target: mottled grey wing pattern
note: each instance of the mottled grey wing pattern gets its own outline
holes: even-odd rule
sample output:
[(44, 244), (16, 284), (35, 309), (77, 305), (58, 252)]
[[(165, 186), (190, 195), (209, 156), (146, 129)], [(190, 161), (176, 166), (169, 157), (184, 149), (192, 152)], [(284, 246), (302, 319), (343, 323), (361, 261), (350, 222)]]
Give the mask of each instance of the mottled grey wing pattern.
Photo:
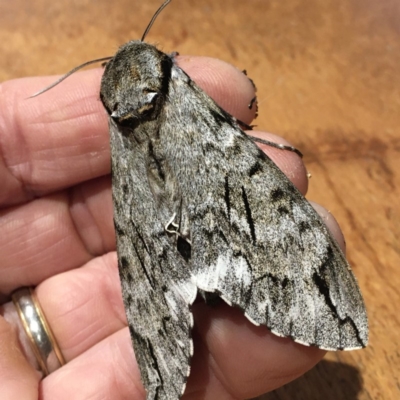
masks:
[(190, 281), (189, 269), (185, 261), (177, 252), (166, 232), (158, 214), (156, 215), (154, 199), (146, 179), (146, 166), (144, 157), (134, 140), (129, 140), (129, 135), (125, 136), (123, 129), (117, 127), (114, 121), (110, 118), (110, 132), (111, 138), (114, 217), (117, 236), (117, 247), (123, 297), (136, 357), (147, 392), (147, 399), (178, 399), (183, 393), (190, 368), (190, 361), (193, 351), (191, 332), (193, 322), (189, 307), (196, 297), (196, 287)]
[(312, 207), (277, 167), (239, 128), (234, 119), (222, 110), (178, 68), (173, 66), (169, 88), (169, 101), (165, 106), (165, 118), (172, 122), (160, 128), (159, 142), (170, 169), (187, 201), (186, 209), (176, 211), (187, 216), (190, 222), (192, 280), (202, 290), (219, 294), (226, 302), (239, 306), (253, 323), (265, 325), (278, 335), (292, 338), (297, 342), (330, 350), (361, 348), (368, 342), (368, 325), (363, 301), (355, 278), (343, 254)]

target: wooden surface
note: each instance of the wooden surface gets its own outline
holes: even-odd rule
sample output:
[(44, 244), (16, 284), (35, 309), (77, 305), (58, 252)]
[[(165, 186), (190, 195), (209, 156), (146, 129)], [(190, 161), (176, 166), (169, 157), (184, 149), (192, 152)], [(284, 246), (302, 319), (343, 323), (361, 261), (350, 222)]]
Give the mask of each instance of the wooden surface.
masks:
[[(400, 209), (400, 2), (396, 0), (204, 0), (200, 1), (174, 0), (154, 26), (148, 38), (149, 43), (158, 43), (163, 51), (219, 57), (247, 71), (258, 85), (259, 107), (258, 127), (285, 137), (304, 152), (307, 165), (312, 175), (308, 197), (324, 205), (335, 214), (346, 236), (349, 258), (364, 294), (370, 319), (370, 346), (364, 351), (328, 354), (325, 360), (301, 379), (265, 396), (267, 400), (286, 399), (350, 399), (400, 399), (400, 319), (399, 315)], [(131, 39), (140, 37), (148, 20), (159, 4), (159, 0), (130, 0), (102, 1), (0, 0), (0, 80), (43, 74), (60, 74), (87, 60), (113, 54), (119, 45)]]

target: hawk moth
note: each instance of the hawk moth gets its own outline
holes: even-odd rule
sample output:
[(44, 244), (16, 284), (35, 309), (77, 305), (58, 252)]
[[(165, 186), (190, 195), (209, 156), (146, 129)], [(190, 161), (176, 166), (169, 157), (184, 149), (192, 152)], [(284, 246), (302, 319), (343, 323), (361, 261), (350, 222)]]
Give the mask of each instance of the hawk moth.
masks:
[(143, 41), (157, 14), (171, 1), (167, 0), (154, 15), (141, 40), (131, 41), (122, 46), (114, 56), (108, 58), (101, 84), (100, 97), (109, 116), (115, 230), (123, 299), (135, 353), (148, 399), (172, 400), (181, 398), (190, 370), (190, 360), (193, 354), (191, 335), (193, 320), (190, 308), (199, 293), (205, 296), (218, 296), (230, 305), (238, 306), (252, 323), (266, 326), (276, 335), (292, 338), (296, 342), (329, 350), (348, 350), (364, 347), (368, 340), (368, 324), (364, 303), (355, 278), (341, 250), (314, 209), (279, 169), (242, 130), (240, 122), (223, 110), (176, 65), (174, 57)]

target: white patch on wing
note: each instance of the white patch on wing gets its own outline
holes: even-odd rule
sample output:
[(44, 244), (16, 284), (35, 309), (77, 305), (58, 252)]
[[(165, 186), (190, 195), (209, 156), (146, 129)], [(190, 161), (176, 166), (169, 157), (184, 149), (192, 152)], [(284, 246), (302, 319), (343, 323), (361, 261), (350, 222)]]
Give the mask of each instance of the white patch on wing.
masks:
[[(184, 394), (186, 387), (187, 383), (186, 381), (183, 385), (180, 395), (182, 396)], [(188, 369), (186, 375), (186, 377), (189, 377), (191, 369), (190, 365), (189, 364)]]
[(164, 296), (168, 304), (171, 311), (171, 315), (174, 321), (178, 321), (180, 312), (179, 307), (174, 297), (174, 291), (169, 291), (165, 292)]
[(234, 265), (234, 271), (237, 278), (242, 284), (242, 286), (248, 287), (251, 284), (252, 276), (251, 270), (245, 258), (241, 257), (239, 257)]
[(173, 285), (172, 286), (172, 291), (179, 293), (180, 297), (189, 305), (193, 304), (194, 300), (196, 299), (197, 293), (197, 288), (195, 284), (193, 283), (191, 279), (186, 280), (188, 281), (181, 281)]
[(220, 298), (230, 306), (232, 306), (232, 304), (225, 296), (221, 295)]
[(283, 335), (275, 330), (273, 329), (269, 330), (275, 335), (279, 337), (285, 337), (285, 335)]
[(216, 263), (208, 268), (202, 269), (198, 274), (193, 277), (193, 280), (197, 287), (205, 291), (214, 292), (218, 287), (218, 281), (223, 281), (228, 271), (229, 261), (228, 256), (224, 255), (219, 255)]
[[(175, 322), (178, 320), (180, 315), (180, 308), (182, 307), (182, 303), (187, 305), (189, 307), (194, 301), (197, 295), (197, 287), (189, 280), (183, 281), (173, 284), (169, 290), (164, 294), (166, 301), (168, 304), (171, 311), (171, 315)], [(191, 326), (193, 326), (193, 319), (191, 314), (190, 319)]]
[(211, 267), (210, 269), (211, 271), (215, 268), (215, 273), (210, 276), (215, 279), (213, 279), (213, 283), (214, 289), (217, 289), (219, 285), (218, 286), (218, 281), (224, 281), (227, 274), (229, 270), (230, 258), (229, 256), (225, 255), (220, 255), (217, 260), (217, 262), (214, 268)]
[(229, 253), (221, 254), (217, 259), (216, 263), (207, 268), (202, 269), (193, 279), (198, 288), (207, 292), (219, 293), (221, 298), (230, 305), (241, 305), (242, 295), (248, 291), (252, 281), (252, 271), (246, 259), (242, 256), (234, 257), (230, 251)]
[(163, 357), (163, 352), (161, 351), (156, 351), (157, 357), (157, 361), (162, 364), (164, 370), (167, 375), (168, 373), (168, 376), (171, 376), (171, 373), (170, 368), (169, 368), (167, 363), (166, 362), (165, 357)]
[[(193, 340), (190, 340), (190, 346), (189, 353), (190, 357), (192, 357), (194, 353), (194, 349)], [(190, 367), (189, 370), (190, 372)]]
[(245, 317), (254, 325), (256, 326), (260, 326), (260, 323), (257, 322), (253, 319), (246, 313), (244, 313)]
[[(343, 348), (343, 351), (347, 351), (358, 350), (363, 348), (363, 346), (359, 345), (361, 346), (349, 347)], [(333, 349), (323, 348), (322, 347), (320, 348), (328, 351), (335, 351), (338, 349), (336, 348), (332, 350)]]
[(294, 341), (295, 342), (302, 345), (309, 347), (310, 345), (310, 343), (307, 343), (301, 340), (295, 339), (293, 339)]

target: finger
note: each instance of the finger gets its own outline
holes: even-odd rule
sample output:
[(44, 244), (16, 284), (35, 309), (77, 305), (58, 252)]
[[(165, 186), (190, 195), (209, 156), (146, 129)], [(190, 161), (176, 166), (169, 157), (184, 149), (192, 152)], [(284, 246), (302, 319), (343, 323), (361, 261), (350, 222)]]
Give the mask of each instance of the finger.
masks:
[(0, 365), (1, 399), (6, 400), (19, 399), (34, 400), (38, 400), (38, 390), (40, 375), (31, 367), (20, 349), (17, 337), (16, 332), (6, 320), (0, 316)]
[[(38, 196), (64, 188), (108, 173), (110, 169), (110, 157), (107, 118), (98, 96), (102, 70), (93, 70), (74, 74), (65, 82), (37, 98), (25, 99), (30, 95), (53, 81), (56, 77), (36, 78), (28, 78), (6, 82), (0, 85), (0, 153), (0, 180), (2, 184), (0, 195), (0, 205), (4, 206), (24, 202)], [(237, 69), (218, 60), (198, 57), (181, 58), (180, 66), (191, 69), (193, 78), (199, 81), (204, 88), (211, 91), (219, 100), (223, 99), (231, 112), (243, 118), (244, 122), (250, 122), (254, 113), (248, 109), (249, 95), (252, 90), (248, 78)], [(244, 95), (243, 101), (228, 99), (238, 99)], [(203, 66), (206, 72), (202, 73)]]
[[(301, 157), (296, 153), (292, 151), (279, 149), (264, 144), (256, 143), (274, 162), (284, 173), (304, 196), (307, 193), (308, 183), (307, 171)], [(282, 144), (291, 146), (293, 145), (284, 139), (274, 134), (253, 130), (255, 131), (246, 131), (249, 135), (273, 142), (278, 144)]]
[[(14, 207), (0, 212), (0, 261), (0, 292), (9, 293), (22, 285), (29, 286), (36, 285), (52, 275), (81, 266), (92, 258), (106, 253), (115, 249), (115, 235), (112, 220), (112, 199), (109, 179), (105, 177), (92, 180), (74, 187), (68, 192), (64, 192), (40, 198), (26, 205)], [(262, 149), (270, 156), (304, 194), (307, 187), (307, 180), (305, 168), (300, 158), (293, 152), (280, 150), (269, 146), (261, 145)], [(262, 132), (251, 133), (279, 143), (287, 143), (282, 138)]]
[(80, 356), (65, 365), (44, 379), (41, 386), (42, 399), (73, 400), (98, 400), (111, 399), (115, 400), (130, 399), (145, 400), (145, 392), (140, 380), (140, 374), (134, 356), (129, 335), (129, 329), (125, 328), (108, 337)]
[(101, 70), (91, 70), (72, 76), (62, 88), (58, 87), (37, 98), (27, 99), (38, 88), (49, 83), (54, 77), (20, 79), (3, 83), (0, 87), (0, 120), (1, 150), (0, 178), (3, 183), (3, 189), (0, 195), (0, 204), (4, 206), (24, 202), (48, 192), (69, 186), (75, 183), (108, 173), (110, 168), (110, 155), (107, 136), (107, 119), (100, 102), (98, 91), (101, 75)]
[(112, 215), (112, 205), (110, 181), (107, 176), (75, 187), (70, 193), (63, 192), (38, 199), (26, 205), (16, 207), (0, 212), (0, 269), (0, 292), (6, 294), (21, 286), (34, 286), (51, 276), (67, 270), (79, 267), (97, 255), (103, 254), (115, 249), (115, 238)]
[(346, 251), (346, 244), (344, 236), (337, 221), (333, 215), (326, 209), (320, 205), (314, 202), (310, 202), (321, 218), (323, 222), (327, 225), (328, 229), (333, 237), (336, 241), (344, 254)]
[(79, 356), (109, 336), (122, 329), (127, 325), (119, 281), (116, 253), (114, 252), (93, 260), (81, 268), (54, 276), (41, 284), (36, 289), (36, 294), (46, 317), (51, 324), (54, 335), (67, 362)]
[[(122, 299), (115, 252), (105, 256), (92, 261), (83, 267), (69, 272), (52, 277), (38, 286), (35, 291), (42, 310), (50, 326), (65, 360), (68, 363), (91, 349), (99, 343), (127, 326)], [(18, 335), (23, 346), (29, 346), (29, 341), (21, 325), (12, 319), (12, 308), (5, 304), (4, 316)], [(107, 371), (108, 367), (103, 361), (103, 366)]]
[(183, 56), (178, 56), (177, 61), (178, 65), (187, 72), (190, 77), (204, 90), (226, 111), (240, 120), (248, 124), (255, 118), (256, 112), (256, 105), (254, 104), (250, 108), (250, 104), (255, 95), (255, 90), (254, 85), (244, 73), (233, 66), (221, 60), (207, 57)]
[[(213, 399), (214, 392), (221, 392), (221, 387), (235, 399), (251, 398), (279, 387), (302, 375), (316, 364), (326, 352), (313, 347), (308, 347), (295, 343), (291, 339), (281, 338), (274, 335), (265, 327), (256, 327), (245, 318), (241, 310), (222, 304), (215, 308), (209, 307), (202, 303), (197, 303), (194, 312), (196, 329), (206, 349), (205, 353), (199, 355), (196, 351), (196, 343), (192, 370), (193, 375), (189, 382), (188, 391), (198, 393), (204, 390), (205, 381), (212, 383), (207, 388), (208, 396), (198, 398)], [(204, 359), (211, 360), (208, 365), (204, 363)], [(201, 377), (198, 382), (195, 377)]]

